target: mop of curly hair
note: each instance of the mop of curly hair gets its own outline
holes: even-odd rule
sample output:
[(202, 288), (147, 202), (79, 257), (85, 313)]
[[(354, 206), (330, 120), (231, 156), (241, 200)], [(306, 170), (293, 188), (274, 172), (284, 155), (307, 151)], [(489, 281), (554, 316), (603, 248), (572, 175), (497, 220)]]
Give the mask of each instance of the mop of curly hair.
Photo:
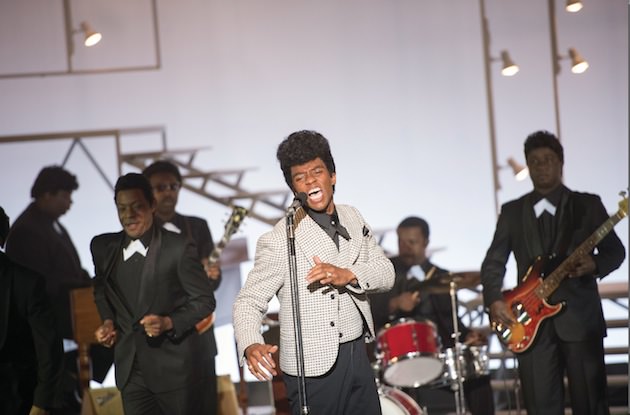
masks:
[(293, 190), (291, 172), (291, 167), (303, 164), (315, 159), (320, 158), (324, 163), (330, 174), (335, 173), (335, 164), (333, 159), (328, 141), (325, 137), (316, 131), (308, 130), (302, 130), (290, 134), (279, 146), (277, 152), (277, 158), (280, 163), (285, 180), (288, 186)]

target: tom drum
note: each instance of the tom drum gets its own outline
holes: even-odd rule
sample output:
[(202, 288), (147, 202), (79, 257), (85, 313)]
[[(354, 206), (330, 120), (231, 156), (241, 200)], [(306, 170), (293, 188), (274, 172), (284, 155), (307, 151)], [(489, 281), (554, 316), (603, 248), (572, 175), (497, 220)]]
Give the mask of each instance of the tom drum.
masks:
[(377, 338), (377, 352), (382, 364), (384, 381), (391, 385), (403, 387), (417, 387), (428, 383), (435, 379), (443, 373), (444, 364), (439, 355), (439, 341), (435, 324), (428, 320), (417, 321), (412, 319), (400, 319), (384, 326), (379, 332)]

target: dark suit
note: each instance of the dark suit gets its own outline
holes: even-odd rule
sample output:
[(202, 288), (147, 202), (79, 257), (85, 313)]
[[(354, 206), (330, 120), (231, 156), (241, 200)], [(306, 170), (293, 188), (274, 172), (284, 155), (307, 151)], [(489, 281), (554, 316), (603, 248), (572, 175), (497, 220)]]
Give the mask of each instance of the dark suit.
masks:
[[(174, 217), (170, 222), (177, 226), (181, 230), (181, 234), (195, 244), (197, 253), (199, 259), (208, 258), (214, 249), (214, 244), (208, 224), (206, 220), (195, 216), (187, 216), (176, 213)], [(208, 330), (208, 335), (211, 342), (211, 355), (216, 357), (217, 353), (216, 338), (215, 340), (214, 330)], [(213, 292), (219, 288), (221, 281), (221, 274), (217, 280), (208, 279)]]
[[(185, 216), (175, 212), (175, 216), (169, 222), (176, 226), (187, 239), (195, 244), (199, 260), (208, 259), (214, 249), (214, 244), (208, 224), (206, 220), (195, 216)], [(218, 403), (218, 396), (215, 363), (215, 359), (210, 359), (211, 367), (209, 371), (210, 383), (207, 393), (210, 407), (217, 407)], [(212, 357), (216, 357), (218, 353), (215, 334), (214, 335), (214, 325), (204, 334), (209, 338), (210, 344), (210, 353)], [(214, 294), (219, 287), (221, 282), (221, 274), (216, 280), (209, 278), (207, 279)], [(162, 223), (156, 217), (158, 224)]]
[(46, 279), (46, 291), (57, 317), (59, 331), (62, 337), (68, 339), (73, 339), (72, 322), (70, 306), (69, 291), (73, 288), (89, 286), (92, 282), (87, 273), (82, 269), (79, 257), (67, 231), (59, 222), (42, 211), (41, 211), (33, 201), (12, 225), (6, 242), (6, 253), (12, 260), (26, 267), (35, 271)]
[[(587, 275), (577, 278), (565, 278), (556, 291), (550, 296), (550, 303), (566, 302), (564, 309), (560, 314), (544, 321), (533, 345), (524, 353), (518, 354), (519, 370), (526, 406), (530, 414), (542, 413), (541, 408), (559, 413), (563, 411), (564, 401), (562, 381), (565, 369), (569, 379), (573, 413), (603, 414), (608, 412), (606, 401), (606, 381), (603, 354), (603, 339), (607, 332), (597, 285), (597, 278), (602, 278), (620, 266), (625, 257), (625, 249), (613, 230), (597, 246), (597, 253), (591, 253), (597, 267), (597, 275)], [(518, 199), (503, 205), (497, 224), (493, 240), (482, 265), (482, 277), (484, 300), (486, 307), (503, 297), (501, 293), (506, 262), (510, 253), (514, 254), (517, 263), (519, 284), (536, 257), (555, 253), (562, 257), (569, 255), (601, 225), (608, 219), (608, 215), (599, 197), (592, 194), (574, 192), (563, 186), (555, 216), (557, 232), (548, 253), (543, 247), (543, 237), (533, 210), (535, 193), (531, 192)], [(579, 382), (597, 387), (580, 387)]]
[[(442, 350), (454, 347), (454, 328), (450, 295), (437, 293), (430, 294), (422, 292), (419, 281), (414, 278), (408, 279), (407, 275), (410, 269), (398, 256), (392, 259), (396, 275), (394, 286), (390, 292), (370, 296), (372, 311), (377, 332), (387, 323), (402, 318), (412, 318), (418, 320), (427, 319), (436, 324), (438, 337), (437, 341)], [(482, 377), (469, 379), (464, 382), (464, 390), (468, 408), (472, 414), (487, 415), (494, 413), (494, 405), (489, 376), (480, 376)], [(405, 292), (412, 292), (421, 291), (421, 301), (411, 312), (404, 312), (398, 309), (394, 314), (389, 314), (389, 300)], [(420, 405), (430, 408), (433, 392), (422, 390), (407, 390), (407, 392), (417, 400)], [(432, 272), (433, 276), (446, 273), (445, 269), (437, 267), (427, 260), (421, 266), (425, 274)], [(464, 340), (470, 331), (457, 316), (460, 341)]]
[(7, 415), (28, 414), (32, 405), (50, 410), (54, 405), (57, 394), (63, 366), (63, 349), (61, 339), (56, 328), (55, 319), (51, 306), (46, 295), (44, 278), (37, 274), (10, 261), (6, 255), (0, 252), (0, 413)]
[[(82, 268), (79, 256), (67, 231), (59, 221), (40, 209), (33, 201), (20, 215), (12, 225), (6, 242), (6, 252), (10, 259), (38, 273), (45, 279), (48, 298), (54, 312), (58, 332), (62, 338), (73, 340), (72, 316), (70, 302), (70, 292), (73, 288), (90, 286), (92, 281), (87, 272)], [(64, 397), (63, 411), (68, 414), (80, 412), (80, 404), (75, 397), (79, 389), (77, 367), (77, 351), (73, 350), (64, 354), (65, 368), (62, 383)], [(102, 382), (112, 364), (113, 358), (111, 351), (95, 345), (90, 348), (93, 379)]]
[[(99, 235), (92, 240), (91, 247), (95, 268), (95, 299), (101, 318), (113, 320), (117, 333), (115, 348), (116, 382), (125, 399), (125, 388), (129, 386), (130, 376), (139, 374), (150, 393), (158, 394), (181, 390), (186, 396), (184, 400), (192, 398), (197, 401), (204, 401), (203, 390), (197, 391), (196, 396), (192, 396), (193, 385), (207, 379), (211, 364), (209, 336), (199, 336), (193, 326), (214, 310), (215, 301), (205, 273), (197, 257), (194, 246), (181, 236), (158, 227), (153, 227), (151, 240), (138, 284), (137, 302), (128, 301), (128, 293), (123, 293), (115, 279), (117, 268), (122, 264), (122, 246), (126, 236), (123, 232)], [(148, 338), (139, 322), (147, 313), (171, 317), (174, 329), (155, 338)], [(185, 413), (194, 413), (200, 408), (188, 409)], [(124, 401), (126, 413), (129, 406)]]

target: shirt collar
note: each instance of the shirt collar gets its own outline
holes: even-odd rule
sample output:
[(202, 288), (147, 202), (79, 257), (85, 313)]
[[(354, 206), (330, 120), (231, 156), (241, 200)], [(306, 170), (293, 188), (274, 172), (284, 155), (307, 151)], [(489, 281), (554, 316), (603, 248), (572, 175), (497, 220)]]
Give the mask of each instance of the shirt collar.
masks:
[(335, 234), (339, 234), (347, 240), (350, 240), (350, 236), (347, 230), (344, 226), (340, 224), (338, 214), (335, 207), (335, 209), (331, 215), (324, 212), (318, 212), (309, 209), (308, 212), (309, 215), (323, 230), (333, 238), (334, 238)]

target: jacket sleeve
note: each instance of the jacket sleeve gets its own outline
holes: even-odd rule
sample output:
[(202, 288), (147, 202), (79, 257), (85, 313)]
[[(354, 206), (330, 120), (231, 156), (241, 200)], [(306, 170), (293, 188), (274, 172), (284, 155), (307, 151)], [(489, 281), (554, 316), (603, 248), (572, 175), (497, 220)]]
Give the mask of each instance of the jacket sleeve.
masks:
[(483, 288), (483, 295), (485, 307), (489, 307), (494, 302), (503, 298), (502, 293), (503, 281), (506, 270), (506, 265), (509, 256), (512, 250), (509, 234), (508, 216), (504, 205), (498, 219), (493, 239), (481, 267), (481, 280)]
[[(623, 263), (626, 254), (625, 248), (613, 228), (597, 245), (597, 251), (592, 255), (597, 267), (596, 273), (596, 277), (603, 278), (619, 267)], [(596, 225), (599, 226), (605, 222), (609, 217), (603, 204), (600, 197), (596, 197), (593, 210), (593, 216), (597, 222)]]
[(34, 405), (43, 408), (50, 408), (53, 404), (58, 384), (61, 378), (63, 357), (63, 349), (61, 337), (57, 331), (57, 326), (51, 306), (46, 295), (44, 278), (36, 274), (30, 274), (28, 279), (24, 278), (24, 282), (28, 282), (29, 288), (24, 292), (28, 293), (27, 304), (27, 317), (31, 330), (37, 357), (37, 384), (34, 392), (33, 401)]

